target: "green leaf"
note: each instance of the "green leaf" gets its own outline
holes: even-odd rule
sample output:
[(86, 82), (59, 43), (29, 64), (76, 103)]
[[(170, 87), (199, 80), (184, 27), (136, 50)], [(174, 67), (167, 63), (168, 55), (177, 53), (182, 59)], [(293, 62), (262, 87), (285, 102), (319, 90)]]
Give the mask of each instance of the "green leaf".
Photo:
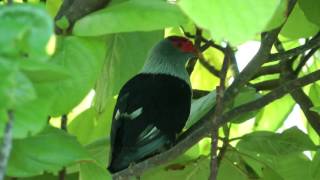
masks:
[(319, 27), (309, 21), (308, 20), (305, 16), (304, 12), (301, 10), (299, 4), (296, 4), (294, 8), (287, 21), (283, 27), (280, 33), (280, 34), (284, 36), (292, 39), (296, 39), (308, 37), (312, 36), (317, 33), (318, 30), (319, 32)]
[[(28, 178), (24, 178), (21, 180), (56, 180), (58, 179), (58, 175), (48, 174), (50, 173), (44, 173), (43, 175), (30, 177)], [(79, 180), (78, 175), (79, 177), (78, 173), (74, 173), (70, 174), (66, 174), (65, 177), (66, 180)]]
[(102, 72), (99, 78), (95, 89), (96, 91), (96, 95), (95, 97), (97, 112), (101, 112), (105, 109), (109, 102), (119, 91), (122, 86), (132, 77), (140, 71), (147, 57), (147, 54), (152, 47), (155, 44), (162, 39), (163, 35), (163, 31), (153, 31), (155, 32), (139, 33), (141, 32), (129, 33), (123, 33), (119, 34), (111, 35), (107, 37), (107, 50)]
[(236, 152), (227, 151), (223, 158), (219, 167), (217, 179), (220, 180), (228, 180), (248, 180), (249, 178), (248, 172), (246, 170), (239, 154)]
[(312, 177), (315, 179), (320, 179), (320, 170), (319, 172), (320, 166), (320, 148), (315, 155), (312, 161), (311, 169)]
[(186, 179), (193, 180), (204, 179), (208, 179), (209, 173), (209, 158), (205, 157), (198, 157), (200, 158), (190, 160), (183, 163), (176, 163), (167, 165), (163, 167), (158, 168), (148, 171), (142, 175), (142, 179), (162, 180), (165, 179)]
[(319, 28), (320, 26), (320, 1), (316, 0), (298, 0), (298, 2), (300, 6), (303, 11), (303, 12), (308, 20), (313, 23), (318, 25)]
[(283, 123), (287, 118), (293, 108), (295, 103), (289, 95), (287, 95), (277, 100), (266, 106), (261, 110), (260, 111), (256, 117), (255, 121), (256, 121), (255, 125), (254, 130), (269, 130), (274, 131), (278, 129)]
[(106, 169), (99, 166), (93, 163), (83, 163), (81, 164), (80, 165), (80, 173), (79, 178), (82, 180), (112, 180), (112, 176), (111, 175)]
[(312, 101), (312, 102), (314, 105), (315, 106), (320, 106), (320, 85), (316, 83), (313, 83), (310, 88), (309, 92), (309, 96)]
[(19, 65), (21, 69), (22, 72), (33, 82), (38, 83), (42, 83), (50, 81), (54, 81), (67, 79), (70, 75), (66, 70), (65, 68), (52, 63), (51, 62), (47, 63), (40, 62), (36, 61), (29, 60), (27, 61), (22, 61)]
[(55, 17), (55, 16), (57, 13), (61, 5), (62, 1), (63, 0), (47, 0), (46, 3), (46, 8), (51, 17)]
[(16, 4), (12, 6), (0, 7), (0, 34), (2, 35), (0, 39), (0, 55), (5, 56), (17, 57), (24, 58), (26, 57), (30, 59), (39, 60), (43, 61), (48, 59), (46, 52), (46, 45), (49, 39), (53, 32), (53, 23), (51, 18), (46, 12), (46, 11), (39, 7), (26, 4)]
[[(239, 94), (235, 97), (232, 108), (229, 109), (235, 108), (248, 102), (253, 101), (261, 97), (262, 96), (258, 93), (256, 91), (254, 88), (247, 87), (243, 87), (239, 92)], [(238, 116), (232, 120), (232, 123), (241, 123), (249, 119), (254, 117), (258, 112), (259, 111), (251, 111), (246, 113), (245, 113), (242, 115)]]
[(40, 133), (34, 136), (19, 140), (13, 140), (13, 148), (10, 157), (7, 172), (8, 176), (21, 177), (26, 177), (30, 176), (39, 175), (43, 173), (44, 171), (49, 172), (54, 172), (59, 170), (64, 166), (70, 165), (79, 162), (83, 160), (92, 160), (89, 156), (86, 150), (77, 142), (75, 138), (60, 130), (56, 129), (52, 127), (48, 127)]
[(18, 68), (17, 63), (9, 61), (4, 59), (0, 59), (0, 75), (2, 75), (1, 79), (0, 80), (0, 109), (2, 108), (9, 109), (13, 109), (19, 106), (36, 98), (36, 95), (35, 90), (32, 83), (23, 73), (19, 72)]
[(316, 150), (316, 147), (309, 137), (305, 134), (295, 127), (286, 130), (280, 134), (276, 134), (271, 132), (263, 131), (258, 131), (244, 136), (241, 140), (237, 145), (237, 148), (248, 151), (259, 153), (275, 155), (283, 155), (293, 153), (302, 152), (306, 150)]
[(190, 115), (187, 122), (185, 126), (185, 128), (189, 128), (190, 127), (195, 123), (202, 117), (207, 113), (208, 113), (211, 108), (215, 105), (216, 99), (216, 91), (213, 91), (207, 95), (196, 100), (194, 100), (192, 101)]
[(199, 26), (210, 31), (212, 38), (219, 41), (223, 40), (227, 40), (233, 44), (238, 44), (254, 37), (258, 33), (262, 32), (270, 20), (280, 4), (280, 0), (262, 0), (258, 1), (254, 0), (247, 0), (245, 3), (241, 0), (204, 0), (200, 1), (188, 0), (179, 0), (179, 5), (186, 14)]
[[(26, 103), (21, 106), (17, 107), (14, 111), (14, 118), (13, 134), (13, 138), (23, 138), (28, 136), (32, 134), (35, 134), (42, 130), (47, 124), (48, 118), (48, 113), (51, 103), (50, 99), (42, 99), (38, 98), (34, 100)], [(0, 110), (0, 117), (2, 117), (0, 123), (0, 132), (1, 132), (3, 132), (6, 124), (7, 115), (5, 110)], [(4, 135), (1, 133), (0, 136), (1, 137)]]
[(52, 110), (50, 115), (57, 116), (70, 112), (88, 93), (92, 89), (99, 74), (100, 74), (103, 61), (105, 54), (105, 45), (104, 38), (91, 38), (69, 37), (61, 37), (58, 42), (58, 46), (57, 50), (55, 54), (52, 58), (52, 63), (68, 71), (71, 76), (66, 80), (61, 81), (52, 83), (47, 83), (39, 84), (39, 88), (41, 88), (48, 93), (56, 94), (52, 96), (57, 97), (54, 102)]
[(93, 36), (114, 33), (124, 32), (145, 31), (150, 31), (163, 29), (166, 27), (178, 26), (183, 24), (187, 22), (187, 18), (184, 16), (176, 5), (170, 4), (164, 1), (149, 1), (133, 0), (113, 5), (93, 13), (87, 16), (76, 22), (73, 31), (74, 35), (87, 36)]
[(108, 161), (108, 156), (109, 152), (110, 144), (109, 138), (104, 138), (96, 141), (86, 146), (87, 151), (91, 154), (92, 157), (96, 160), (95, 163), (81, 163), (80, 166), (80, 179), (83, 180), (95, 180), (99, 179), (104, 180), (112, 179), (111, 175), (110, 174), (105, 168), (106, 164)]
[(280, 0), (280, 3), (277, 9), (272, 18), (266, 27), (265, 30), (268, 31), (280, 26), (285, 20), (287, 17), (287, 11), (288, 1), (286, 0)]
[(310, 108), (310, 110), (316, 112), (320, 114), (320, 106), (317, 106)]

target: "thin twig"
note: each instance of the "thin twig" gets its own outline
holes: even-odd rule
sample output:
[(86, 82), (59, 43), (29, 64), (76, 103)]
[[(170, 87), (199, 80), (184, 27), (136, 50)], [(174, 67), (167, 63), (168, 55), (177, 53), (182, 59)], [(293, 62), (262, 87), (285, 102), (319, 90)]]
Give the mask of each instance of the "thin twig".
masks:
[(235, 53), (231, 46), (229, 45), (231, 44), (227, 44), (226, 49), (225, 47), (225, 52), (229, 58), (230, 60), (230, 66), (232, 70), (234, 77), (237, 77), (240, 73), (237, 62), (235, 55)]
[[(67, 123), (68, 119), (66, 114), (64, 114), (63, 116), (62, 114), (60, 127), (63, 131), (67, 132)], [(66, 174), (66, 169), (64, 166), (59, 172), (59, 180), (65, 180)]]
[(12, 132), (13, 124), (15, 117), (14, 118), (14, 113), (12, 110), (8, 110), (7, 112), (8, 120), (5, 127), (4, 132), (1, 149), (0, 156), (0, 180), (3, 180), (5, 176), (6, 169), (12, 147)]
[(309, 41), (305, 44), (301, 46), (288, 50), (284, 52), (274, 53), (276, 54), (271, 54), (268, 58), (268, 60), (273, 60), (286, 59), (290, 57), (298, 55), (306, 51), (316, 47), (320, 45), (320, 32), (319, 32)]
[(217, 77), (219, 77), (220, 71), (218, 70), (205, 59), (203, 55), (202, 55), (198, 57), (199, 59), (200, 64), (204, 67), (213, 75)]
[[(194, 45), (197, 51), (199, 51), (201, 43), (201, 38), (202, 30), (198, 28), (196, 28), (195, 43), (195, 45)], [(189, 60), (187, 65), (186, 68), (187, 71), (190, 76), (193, 71), (195, 66), (195, 65), (197, 61), (197, 60), (196, 56), (195, 58), (193, 58)]]
[(260, 76), (266, 75), (277, 74), (275, 73), (280, 73), (280, 66), (279, 64), (275, 64), (275, 65), (264, 66), (260, 68), (260, 70), (256, 73), (252, 79), (254, 79)]
[(301, 71), (303, 67), (312, 56), (320, 47), (320, 46), (318, 46), (316, 47), (311, 50), (302, 58), (301, 59), (297, 67), (294, 71), (294, 74), (297, 75), (298, 75), (300, 71)]
[(217, 119), (222, 115), (223, 111), (223, 96), (225, 89), (225, 82), (228, 69), (229, 59), (229, 58), (226, 54), (225, 56), (222, 68), (220, 72), (220, 83), (218, 87), (216, 89), (217, 94), (216, 99), (216, 105), (215, 112), (212, 118), (212, 124), (211, 141), (212, 139), (211, 146), (211, 163), (210, 180), (215, 180), (217, 179), (218, 167), (218, 158), (217, 154), (218, 146), (218, 134), (219, 126), (217, 123)]

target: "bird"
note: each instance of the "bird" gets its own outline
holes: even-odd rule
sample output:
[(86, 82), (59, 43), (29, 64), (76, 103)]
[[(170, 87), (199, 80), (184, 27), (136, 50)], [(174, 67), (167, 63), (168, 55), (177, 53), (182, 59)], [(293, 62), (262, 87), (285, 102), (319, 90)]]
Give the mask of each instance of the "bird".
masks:
[(170, 36), (163, 39), (151, 48), (141, 71), (124, 84), (119, 93), (113, 114), (110, 136), (111, 146), (109, 156), (108, 170), (112, 174), (122, 170), (133, 164), (137, 163), (166, 150), (173, 146), (182, 130), (189, 116), (191, 105), (192, 91), (189, 76), (186, 70), (186, 64), (188, 60), (196, 56), (196, 49), (191, 41), (186, 38), (177, 36)]

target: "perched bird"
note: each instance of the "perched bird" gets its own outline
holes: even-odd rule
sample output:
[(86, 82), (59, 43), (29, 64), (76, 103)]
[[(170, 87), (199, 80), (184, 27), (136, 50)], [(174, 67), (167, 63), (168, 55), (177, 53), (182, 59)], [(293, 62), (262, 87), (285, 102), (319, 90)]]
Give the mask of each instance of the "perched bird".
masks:
[(141, 71), (124, 85), (119, 93), (112, 120), (110, 161), (108, 168), (111, 173), (115, 173), (128, 167), (130, 164), (139, 162), (149, 157), (168, 149), (176, 140), (177, 134), (181, 132), (189, 116), (191, 103), (191, 90), (189, 76), (185, 68), (186, 63), (190, 58), (195, 56), (195, 49), (192, 42), (182, 37), (174, 36), (170, 36), (161, 41), (152, 48), (144, 65)]

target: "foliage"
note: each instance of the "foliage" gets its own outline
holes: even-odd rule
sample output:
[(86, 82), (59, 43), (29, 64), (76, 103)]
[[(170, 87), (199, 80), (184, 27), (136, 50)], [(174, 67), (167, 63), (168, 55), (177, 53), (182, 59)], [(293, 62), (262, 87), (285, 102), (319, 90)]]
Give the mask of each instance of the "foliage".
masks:
[[(191, 76), (192, 87), (205, 93), (202, 97), (193, 99), (191, 113), (185, 129), (192, 127), (203, 120), (216, 104), (216, 96), (215, 87), (219, 85), (219, 79), (211, 72), (213, 67), (220, 70), (228, 44), (233, 52), (249, 41), (263, 41), (258, 34), (282, 27), (278, 37), (284, 51), (302, 46), (320, 31), (320, 0), (299, 0), (289, 16), (288, 0), (246, 0), (205, 0), (201, 1), (183, 0), (174, 3), (163, 0), (146, 1), (142, 0), (113, 0), (108, 5), (81, 17), (74, 17), (76, 22), (70, 31), (67, 15), (55, 25), (54, 18), (62, 3), (67, 2), (48, 0), (44, 4), (38, 0), (23, 3), (18, 1), (12, 5), (7, 5), (7, 1), (0, 1), (0, 136), (3, 142), (4, 132), (8, 119), (7, 111), (12, 110), (15, 116), (12, 131), (12, 150), (6, 170), (6, 178), (16, 177), (27, 180), (48, 179), (58, 179), (58, 174), (61, 169), (66, 168), (65, 179), (98, 180), (111, 179), (111, 175), (104, 169), (108, 160), (110, 123), (118, 91), (127, 80), (140, 71), (150, 48), (165, 36), (172, 35), (186, 36), (192, 39), (197, 27), (202, 29), (202, 37), (217, 46), (208, 46), (203, 53), (208, 66), (197, 60)], [(282, 97), (261, 108), (241, 112), (230, 120), (219, 132), (220, 138), (229, 140), (219, 142), (220, 152), (224, 150), (219, 166), (218, 179), (301, 180), (313, 180), (320, 179), (320, 137), (310, 119), (314, 117), (320, 117), (320, 82), (313, 82), (313, 84), (302, 88), (302, 93), (306, 95), (308, 101), (298, 101), (292, 93)], [(198, 143), (175, 159), (143, 173), (141, 179), (207, 179), (210, 173), (210, 138), (203, 138)], [(291, 79), (282, 79), (285, 73), (282, 69), (275, 73), (261, 74), (237, 89), (237, 96), (231, 99), (224, 111), (225, 113), (259, 99)], [(306, 49), (293, 59), (292, 67), (297, 68), (300, 62), (311, 50), (315, 52), (295, 78), (314, 72), (319, 69), (320, 43)], [(63, 114), (68, 116), (67, 132), (60, 130), (60, 118)], [(233, 67), (229, 69), (227, 77), (229, 86), (238, 76)], [(251, 69), (257, 74), (262, 73), (263, 69), (278, 64), (271, 60), (260, 69)], [(299, 128), (283, 126), (293, 119), (302, 124)], [(278, 84), (260, 89), (261, 83), (278, 80)], [(271, 50), (272, 55), (282, 53), (276, 43)], [(237, 56), (237, 62), (242, 65), (247, 60)], [(287, 118), (294, 112), (298, 112), (300, 117)], [(62, 33), (54, 35), (54, 29), (62, 28)], [(206, 40), (199, 45), (205, 46)], [(84, 0), (74, 0), (80, 3)]]

